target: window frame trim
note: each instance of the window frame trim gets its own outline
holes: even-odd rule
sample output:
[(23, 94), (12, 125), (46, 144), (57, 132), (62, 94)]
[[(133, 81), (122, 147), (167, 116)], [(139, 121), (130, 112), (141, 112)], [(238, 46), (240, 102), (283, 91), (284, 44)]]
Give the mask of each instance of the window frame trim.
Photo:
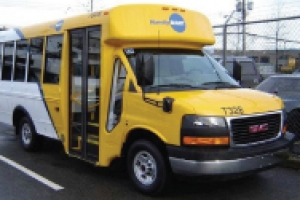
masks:
[(0, 54), (1, 52), (0, 57), (0, 80), (2, 80), (2, 72), (4, 57), (4, 44), (6, 43), (3, 42), (1, 43), (0, 44)]
[(27, 47), (26, 58), (25, 69), (25, 73), (24, 82), (27, 82), (28, 80), (29, 65), (29, 61), (30, 49), (30, 44), (31, 40), (27, 39)]
[(14, 73), (12, 79), (13, 82), (27, 82), (27, 66), (29, 62), (28, 63), (29, 57), (29, 50), (28, 52), (29, 42), (28, 44), (29, 39), (22, 39), (20, 40), (16, 40), (15, 43), (15, 54), (14, 59), (15, 59), (14, 63), (14, 67), (16, 64), (17, 48), (17, 42), (25, 41), (27, 44), (26, 54), (25, 59), (26, 59), (24, 65), (25, 68), (24, 69), (25, 73), (23, 79), (23, 81), (21, 81), (15, 80), (15, 67), (14, 69)]
[[(126, 86), (126, 82), (128, 79), (128, 72), (126, 67), (125, 66), (123, 61), (120, 56), (116, 56), (113, 63), (113, 69), (111, 82), (110, 93), (109, 99), (109, 103), (108, 107), (107, 112), (106, 126), (105, 127), (107, 132), (110, 133), (111, 133), (120, 122), (121, 120), (117, 121), (119, 122), (113, 126), (111, 130), (108, 129), (110, 113), (112, 104), (112, 100), (113, 92), (115, 92), (116, 94), (117, 88), (117, 84), (119, 77), (117, 73), (116, 68), (117, 61), (119, 61), (120, 67), (123, 67), (126, 73), (126, 76), (124, 82), (124, 87)], [(123, 107), (122, 105), (122, 110), (120, 118), (120, 120), (123, 112)], [(122, 92), (124, 96), (124, 88)], [(115, 86), (116, 86), (114, 89), (114, 83), (116, 83)], [(124, 102), (123, 100), (122, 104)], [(115, 101), (115, 98), (114, 99)]]
[(11, 82), (14, 82), (15, 69), (16, 59), (16, 40), (13, 41), (14, 45), (13, 52), (12, 57), (13, 55), (12, 61), (12, 65), (11, 78)]
[[(38, 39), (42, 39), (43, 43), (42, 44), (41, 59), (40, 70), (40, 74), (39, 81), (35, 83), (39, 83), (39, 84), (43, 83), (43, 76), (44, 70), (43, 72), (44, 64), (44, 60), (45, 44), (45, 36), (37, 36), (39, 37), (34, 37), (29, 39), (28, 42), (29, 40), (28, 47), (29, 45), (28, 58), (28, 68), (27, 68), (28, 70), (26, 75), (27, 77), (27, 83), (28, 81), (30, 69), (31, 65), (30, 67), (30, 58), (32, 47), (31, 49), (32, 42), (33, 40)], [(32, 83), (34, 82), (30, 82), (28, 83)]]

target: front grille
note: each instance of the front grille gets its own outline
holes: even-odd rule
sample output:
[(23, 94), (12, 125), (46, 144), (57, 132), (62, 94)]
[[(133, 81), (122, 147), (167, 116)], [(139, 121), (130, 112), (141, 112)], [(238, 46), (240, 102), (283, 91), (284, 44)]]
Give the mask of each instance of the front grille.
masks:
[[(273, 114), (269, 114), (258, 116), (251, 116), (249, 117), (232, 119), (230, 122), (231, 124), (232, 142), (236, 145), (243, 145), (252, 143), (256, 143), (262, 141), (269, 140), (277, 137), (279, 133), (281, 125), (281, 113), (275, 113)], [(256, 131), (250, 130), (253, 126), (259, 127), (267, 124), (267, 130), (258, 128)]]
[(286, 123), (287, 125), (287, 129), (288, 131), (296, 134), (297, 138), (298, 141), (300, 138), (300, 110), (294, 110), (290, 112), (287, 115)]

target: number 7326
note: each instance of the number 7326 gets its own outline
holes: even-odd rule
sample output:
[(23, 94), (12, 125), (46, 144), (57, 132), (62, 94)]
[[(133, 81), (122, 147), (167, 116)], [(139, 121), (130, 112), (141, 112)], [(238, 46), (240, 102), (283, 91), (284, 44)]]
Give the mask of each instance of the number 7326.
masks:
[(244, 114), (244, 111), (242, 107), (240, 106), (235, 106), (231, 107), (222, 107), (220, 108), (224, 111), (225, 115), (240, 115)]

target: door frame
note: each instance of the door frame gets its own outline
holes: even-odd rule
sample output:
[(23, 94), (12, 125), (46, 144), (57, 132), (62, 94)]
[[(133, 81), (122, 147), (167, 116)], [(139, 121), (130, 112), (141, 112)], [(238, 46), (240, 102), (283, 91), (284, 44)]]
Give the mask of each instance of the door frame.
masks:
[[(89, 76), (88, 72), (89, 62), (89, 32), (93, 31), (98, 30), (100, 31), (100, 36), (99, 40), (101, 40), (101, 24), (100, 26), (95, 26), (77, 29), (73, 29), (68, 31), (69, 37), (69, 65), (68, 67), (69, 71), (68, 75), (69, 87), (68, 103), (69, 111), (69, 118), (68, 122), (69, 130), (69, 145), (68, 147), (70, 154), (73, 154), (82, 158), (88, 160), (87, 150), (88, 136), (87, 128), (88, 122), (87, 118), (88, 110), (88, 86)], [(72, 36), (78, 34), (82, 39), (82, 50), (81, 57), (82, 55), (81, 75), (80, 73), (81, 87), (80, 93), (81, 101), (81, 134), (80, 132), (81, 140), (81, 149), (77, 150), (72, 149), (72, 122), (71, 118), (72, 112), (72, 84), (74, 73), (70, 73), (72, 69), (71, 68), (73, 64), (72, 58)], [(99, 158), (99, 146), (98, 148), (98, 160)], [(99, 63), (102, 61), (100, 56)], [(100, 123), (100, 115), (99, 117), (99, 125)], [(99, 49), (101, 52), (101, 45)], [(99, 77), (100, 82), (101, 77)], [(98, 89), (100, 90), (100, 86)]]

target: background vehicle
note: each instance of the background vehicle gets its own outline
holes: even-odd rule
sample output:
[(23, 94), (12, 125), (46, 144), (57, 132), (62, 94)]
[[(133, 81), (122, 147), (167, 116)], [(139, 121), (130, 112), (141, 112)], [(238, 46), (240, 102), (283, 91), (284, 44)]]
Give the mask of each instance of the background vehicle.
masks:
[[(242, 73), (241, 76), (241, 81), (240, 83), (242, 87), (249, 88), (253, 88), (263, 80), (263, 78), (259, 71), (255, 62), (254, 59), (248, 57), (242, 56), (229, 56), (226, 58), (226, 62), (225, 67), (230, 75), (233, 76), (233, 65), (234, 61), (236, 61), (240, 64), (242, 68), (241, 69)], [(219, 63), (223, 65), (223, 61), (222, 57), (218, 56), (213, 56)]]
[(284, 55), (279, 57), (278, 62), (279, 69), (281, 73), (292, 73), (294, 70), (296, 66), (296, 58), (288, 55)]
[(300, 74), (300, 68), (298, 68), (292, 73), (295, 74)]
[(288, 131), (290, 131), (297, 134), (299, 140), (300, 138), (300, 74), (280, 74), (282, 75), (277, 75), (271, 76), (265, 80), (255, 88), (259, 90), (270, 93), (270, 94), (274, 94), (282, 98), (284, 102), (285, 106), (285, 109), (287, 116), (286, 122)]
[(258, 68), (259, 72), (263, 78), (264, 79), (268, 78), (269, 76), (274, 75), (276, 74), (276, 70), (275, 66), (270, 63), (256, 63), (256, 65)]

